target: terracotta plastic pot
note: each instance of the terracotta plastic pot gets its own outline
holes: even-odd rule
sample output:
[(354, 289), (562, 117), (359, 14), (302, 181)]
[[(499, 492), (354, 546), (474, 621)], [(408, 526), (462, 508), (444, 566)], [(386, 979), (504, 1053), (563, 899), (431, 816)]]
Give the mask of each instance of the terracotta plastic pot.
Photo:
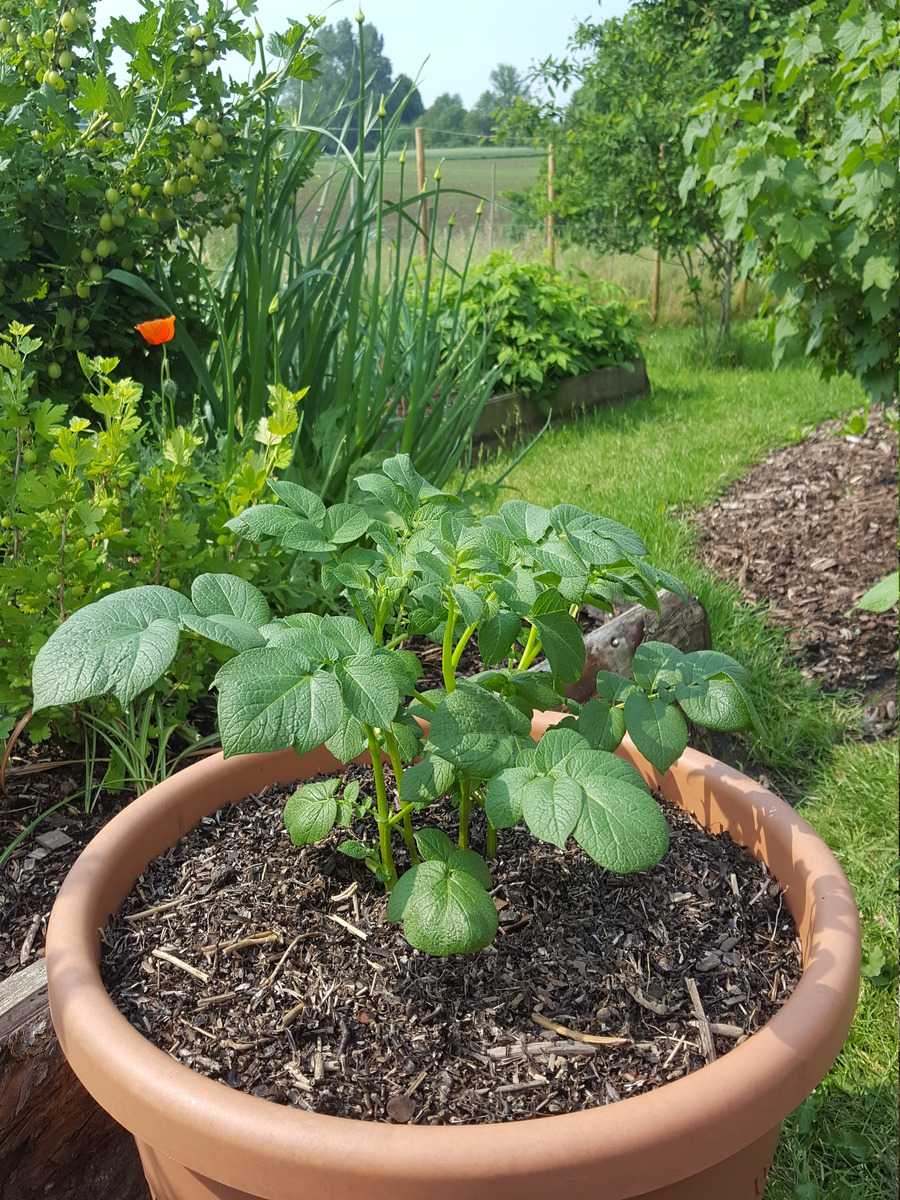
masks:
[[(822, 1079), (844, 1042), (856, 1002), (860, 946), (856, 904), (847, 880), (829, 849), (794, 811), (753, 781), (707, 756), (688, 750), (663, 781), (628, 745), (621, 750), (668, 799), (690, 811), (711, 831), (725, 830), (766, 864), (781, 883), (804, 945), (804, 975), (790, 999), (765, 1027), (715, 1063), (652, 1092), (584, 1112), (495, 1125), (424, 1127), (363, 1122), (301, 1112), (244, 1094), (192, 1072), (146, 1040), (116, 1009), (100, 981), (98, 932), (151, 860), (175, 843), (204, 816), (270, 785), (334, 769), (334, 762), (324, 749), (299, 758), (291, 752), (224, 760), (218, 755), (179, 773), (128, 806), (97, 835), (74, 865), (54, 906), (47, 938), (49, 989), (53, 1022), (70, 1065), (94, 1098), (136, 1137), (154, 1200), (542, 1200), (558, 1194), (569, 1200), (622, 1200), (631, 1196), (661, 1200), (749, 1200), (762, 1195), (782, 1120)], [(534, 737), (561, 718), (549, 713), (535, 715)]]

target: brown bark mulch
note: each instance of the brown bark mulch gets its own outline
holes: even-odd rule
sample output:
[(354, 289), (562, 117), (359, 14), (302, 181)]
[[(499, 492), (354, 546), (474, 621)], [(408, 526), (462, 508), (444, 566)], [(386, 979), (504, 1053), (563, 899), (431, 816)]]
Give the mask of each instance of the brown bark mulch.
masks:
[(710, 567), (736, 582), (751, 601), (765, 602), (773, 619), (787, 629), (803, 671), (829, 691), (848, 689), (869, 694), (882, 690), (881, 704), (888, 706), (874, 720), (896, 724), (897, 642), (897, 613), (871, 614), (852, 607), (879, 578), (897, 569), (898, 511), (898, 440), (881, 415), (874, 412), (866, 434), (854, 437), (840, 436), (841, 422), (828, 421), (803, 442), (778, 450), (695, 518), (702, 530), (701, 553)]
[[(582, 1109), (637, 1094), (693, 1071), (763, 1025), (789, 995), (801, 972), (796, 932), (779, 888), (763, 867), (725, 836), (712, 837), (679, 810), (667, 809), (673, 843), (662, 864), (637, 876), (618, 877), (601, 870), (574, 845), (561, 852), (519, 830), (502, 832), (493, 893), (501, 924), (495, 945), (474, 956), (434, 959), (410, 949), (398, 928), (384, 922), (386, 897), (364, 867), (335, 852), (336, 834), (323, 847), (296, 849), (283, 828), (281, 810), (289, 789), (276, 788), (208, 818), (147, 870), (105, 932), (102, 970), (112, 997), (134, 1026), (175, 1059), (212, 1078), (283, 1105), (364, 1119), (429, 1124), (502, 1121)], [(355, 766), (346, 771), (371, 792), (371, 771)], [(712, 1046), (703, 1051), (701, 1025), (711, 1022)], [(609, 1045), (583, 1040), (585, 1034), (622, 1040)], [(697, 983), (699, 1018), (688, 980)]]

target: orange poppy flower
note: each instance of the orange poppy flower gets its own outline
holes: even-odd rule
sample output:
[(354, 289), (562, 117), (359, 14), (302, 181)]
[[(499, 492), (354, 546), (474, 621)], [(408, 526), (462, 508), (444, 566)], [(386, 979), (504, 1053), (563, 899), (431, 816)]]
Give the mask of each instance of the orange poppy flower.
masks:
[(146, 321), (135, 326), (135, 330), (141, 335), (147, 344), (154, 346), (165, 344), (172, 340), (175, 334), (175, 315)]

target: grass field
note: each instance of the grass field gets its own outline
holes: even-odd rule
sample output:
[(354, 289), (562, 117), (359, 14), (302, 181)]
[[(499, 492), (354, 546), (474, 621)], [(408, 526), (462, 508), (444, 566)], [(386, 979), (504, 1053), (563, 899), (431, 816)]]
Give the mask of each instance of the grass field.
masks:
[[(426, 150), (426, 185), (433, 189), (435, 171), (441, 167), (441, 186), (445, 193), (440, 203), (437, 220), (442, 227), (453, 214), (461, 231), (469, 231), (476, 218), (476, 210), (482, 199), (486, 202), (483, 223), (485, 235), (501, 240), (510, 223), (511, 213), (503, 198), (503, 192), (527, 190), (536, 179), (545, 156), (531, 147), (474, 147), (460, 149)], [(387, 202), (392, 203), (418, 194), (414, 144), (411, 133), (405, 153), (405, 164), (401, 164), (399, 150), (390, 154), (385, 171), (385, 194)], [(347, 169), (343, 159), (321, 157), (315, 175), (301, 194), (301, 205), (305, 197), (317, 195), (314, 208), (319, 209), (319, 198), (325, 211), (329, 211), (329, 179), (342, 176)], [(459, 191), (473, 194), (460, 195)]]
[[(697, 560), (686, 513), (701, 507), (775, 447), (801, 439), (814, 424), (857, 408), (863, 395), (849, 379), (823, 384), (812, 367), (800, 362), (774, 373), (766, 367), (763, 349), (748, 343), (744, 365), (726, 370), (698, 366), (691, 353), (690, 331), (670, 328), (649, 336), (645, 346), (654, 393), (550, 431), (506, 480), (512, 494), (546, 505), (569, 501), (633, 525), (646, 538), (655, 561), (678, 572), (707, 605), (716, 646), (747, 663), (766, 732), (746, 745), (748, 756), (769, 770), (781, 792), (798, 806), (836, 852), (855, 888), (863, 918), (865, 976), (858, 1011), (847, 1045), (826, 1080), (786, 1124), (766, 1200), (887, 1200), (897, 1196), (897, 744), (893, 741), (866, 745), (854, 739), (860, 713), (852, 697), (830, 698), (811, 686), (789, 660), (784, 635), (759, 611), (741, 603), (735, 588), (712, 576)], [(469, 482), (489, 481), (508, 460), (503, 456), (479, 467)]]

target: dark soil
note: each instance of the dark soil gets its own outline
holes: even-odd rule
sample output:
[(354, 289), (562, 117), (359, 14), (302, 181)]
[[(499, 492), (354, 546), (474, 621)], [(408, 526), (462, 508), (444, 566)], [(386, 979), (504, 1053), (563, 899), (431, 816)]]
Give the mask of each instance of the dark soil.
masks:
[(736, 581), (751, 600), (767, 603), (772, 617), (787, 628), (804, 671), (828, 690), (851, 689), (864, 694), (881, 690), (887, 724), (896, 723), (897, 613), (869, 614), (852, 607), (876, 580), (897, 568), (898, 506), (898, 435), (889, 429), (882, 416), (873, 414), (868, 432), (858, 437), (839, 437), (840, 422), (828, 422), (802, 443), (777, 451), (699, 515), (704, 559), (718, 572)]
[(130, 797), (102, 795), (89, 813), (84, 812), (83, 797), (84, 767), (79, 761), (80, 749), (55, 744), (26, 748), (21, 741), (22, 752), (11, 756), (4, 794), (0, 795), (0, 853), (39, 815), (65, 802), (34, 829), (0, 869), (0, 980), (7, 977), (42, 955), (49, 912), (61, 882), (86, 843)]
[[(410, 949), (398, 928), (384, 923), (386, 898), (363, 867), (334, 852), (335, 836), (326, 847), (295, 849), (283, 829), (280, 810), (290, 789), (273, 789), (206, 819), (146, 872), (104, 935), (103, 974), (117, 1006), (152, 1042), (198, 1072), (278, 1103), (347, 1117), (431, 1124), (504, 1121), (601, 1105), (660, 1086), (702, 1066), (707, 1059), (687, 980), (696, 980), (703, 1017), (713, 1025), (714, 1053), (722, 1054), (766, 1022), (789, 995), (801, 972), (798, 944), (778, 886), (761, 866), (726, 836), (712, 837), (678, 810), (667, 810), (673, 830), (671, 849), (662, 864), (641, 875), (623, 878), (602, 872), (575, 846), (563, 852), (534, 841), (523, 831), (505, 831), (493, 877), (501, 928), (494, 946), (474, 956), (435, 960)], [(614, 1045), (580, 1042), (582, 1033), (623, 1039)], [(370, 772), (355, 766), (347, 772), (371, 790)], [(567, 1027), (559, 1035), (543, 1021)]]

